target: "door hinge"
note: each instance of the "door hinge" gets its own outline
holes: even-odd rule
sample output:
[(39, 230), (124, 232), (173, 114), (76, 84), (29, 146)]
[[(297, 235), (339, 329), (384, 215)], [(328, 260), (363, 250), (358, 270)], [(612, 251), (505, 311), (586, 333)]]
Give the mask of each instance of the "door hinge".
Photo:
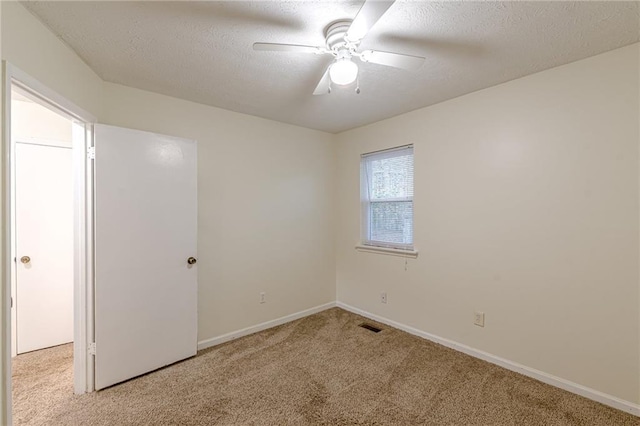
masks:
[(91, 146), (93, 147), (89, 147), (87, 151), (87, 155), (88, 159), (94, 160), (95, 158), (95, 147)]
[(88, 351), (89, 355), (96, 355), (96, 344), (95, 342), (88, 344)]

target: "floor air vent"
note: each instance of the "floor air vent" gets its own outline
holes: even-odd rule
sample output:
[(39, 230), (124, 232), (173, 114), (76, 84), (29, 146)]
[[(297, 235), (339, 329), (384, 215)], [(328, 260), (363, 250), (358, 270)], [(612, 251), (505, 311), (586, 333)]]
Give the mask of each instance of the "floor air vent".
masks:
[(375, 333), (378, 333), (383, 330), (370, 324), (364, 323), (360, 324), (359, 327), (361, 327), (371, 331)]

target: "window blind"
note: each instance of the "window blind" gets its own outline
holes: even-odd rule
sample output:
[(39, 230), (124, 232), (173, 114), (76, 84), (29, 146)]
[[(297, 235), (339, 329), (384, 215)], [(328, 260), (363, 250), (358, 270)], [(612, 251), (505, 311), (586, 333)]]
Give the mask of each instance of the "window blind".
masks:
[(361, 155), (361, 197), (362, 227), (362, 242), (366, 245), (413, 250), (413, 210), (414, 174), (413, 145)]

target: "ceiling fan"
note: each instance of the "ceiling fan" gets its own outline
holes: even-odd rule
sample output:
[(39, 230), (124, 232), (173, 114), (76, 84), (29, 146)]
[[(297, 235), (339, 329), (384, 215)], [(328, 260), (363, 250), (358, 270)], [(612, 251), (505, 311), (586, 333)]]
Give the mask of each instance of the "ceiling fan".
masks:
[[(342, 85), (348, 85), (357, 80), (359, 68), (353, 59), (357, 58), (362, 62), (367, 62), (409, 70), (416, 70), (424, 63), (424, 57), (372, 50), (359, 51), (358, 49), (361, 41), (378, 20), (382, 17), (396, 0), (366, 0), (354, 19), (337, 21), (328, 26), (325, 31), (326, 46), (313, 46), (289, 44), (267, 43), (253, 43), (253, 49), (259, 51), (277, 51), (322, 54), (331, 54), (335, 59), (329, 66), (312, 94), (317, 95), (331, 93), (331, 84)], [(356, 88), (356, 93), (360, 94), (359, 83)]]

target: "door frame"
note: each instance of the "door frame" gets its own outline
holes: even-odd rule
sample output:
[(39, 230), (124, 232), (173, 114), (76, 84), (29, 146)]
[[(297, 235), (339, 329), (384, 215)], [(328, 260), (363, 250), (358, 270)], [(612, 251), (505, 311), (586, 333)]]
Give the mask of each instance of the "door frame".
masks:
[(6, 418), (0, 420), (8, 425), (12, 423), (11, 411), (12, 407), (11, 393), (12, 385), (11, 365), (12, 355), (11, 326), (12, 328), (11, 285), (15, 275), (15, 245), (12, 237), (14, 233), (12, 221), (14, 210), (14, 202), (12, 198), (15, 183), (13, 165), (14, 148), (11, 136), (11, 90), (13, 84), (35, 97), (46, 106), (83, 124), (84, 130), (75, 130), (85, 132), (81, 142), (74, 138), (73, 151), (74, 179), (74, 349), (74, 391), (78, 394), (94, 391), (94, 370), (93, 355), (89, 353), (89, 343), (93, 342), (94, 323), (93, 308), (93, 267), (94, 263), (93, 242), (93, 162), (88, 159), (88, 151), (93, 145), (93, 126), (97, 121), (93, 115), (79, 107), (26, 73), (6, 61), (3, 61), (3, 106), (2, 159), (4, 170), (4, 184), (2, 189), (4, 193), (3, 226), (2, 241), (4, 252), (0, 263), (4, 272), (0, 278), (0, 290), (2, 294), (3, 313), (1, 334), (3, 346), (3, 386)]

